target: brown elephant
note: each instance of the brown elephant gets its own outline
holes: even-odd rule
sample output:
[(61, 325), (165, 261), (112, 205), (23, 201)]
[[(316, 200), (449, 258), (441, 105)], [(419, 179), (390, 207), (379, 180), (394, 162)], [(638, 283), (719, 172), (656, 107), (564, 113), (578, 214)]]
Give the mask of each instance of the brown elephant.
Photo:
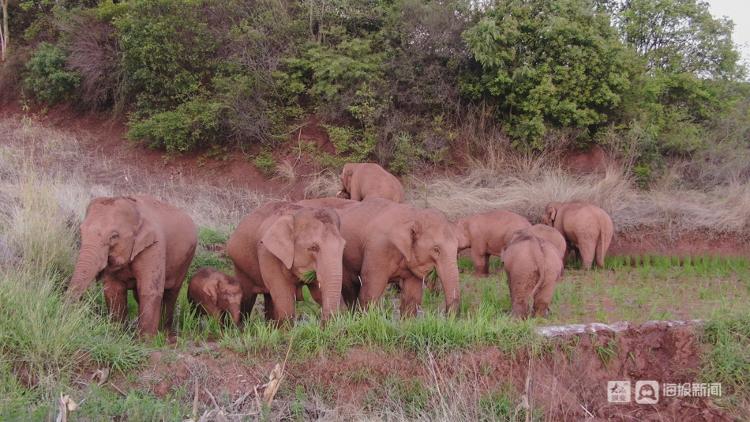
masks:
[(546, 316), (554, 292), (554, 288), (562, 274), (563, 264), (558, 249), (548, 241), (527, 233), (517, 232), (503, 252), (502, 257), (509, 287), (512, 306), (511, 312), (514, 317), (525, 318), (529, 316), (529, 297), (533, 297), (533, 316)]
[(455, 223), (461, 234), (461, 243), (458, 251), (471, 247), (470, 255), (474, 266), (475, 275), (486, 276), (489, 272), (489, 259), (492, 255), (499, 256), (516, 231), (532, 226), (527, 219), (512, 212), (501, 210), (496, 210), (461, 218)]
[[(350, 307), (358, 300), (361, 306), (365, 307), (382, 296), (389, 282), (398, 282), (401, 288), (401, 315), (414, 316), (422, 302), (423, 280), (434, 267), (441, 280), (445, 296), (445, 307), (447, 312), (457, 312), (460, 299), (457, 262), (458, 233), (442, 212), (430, 209), (421, 209), (379, 198), (372, 198), (359, 203), (336, 210), (341, 218), (341, 232), (346, 242), (344, 253), (344, 275), (343, 296)], [(307, 203), (314, 204), (314, 199)]]
[(230, 316), (235, 325), (239, 326), (241, 322), (241, 313), (242, 291), (240, 284), (235, 278), (213, 268), (207, 267), (203, 267), (196, 272), (189, 282), (188, 291), (188, 298), (191, 303), (211, 316), (220, 320), (225, 313)]
[(117, 321), (125, 321), (127, 317), (127, 290), (134, 289), (139, 306), (138, 322), (140, 333), (147, 336), (156, 334), (163, 309), (165, 326), (171, 329), (175, 304), (186, 273), (194, 255), (197, 242), (197, 229), (189, 215), (178, 209), (147, 195), (128, 197), (102, 197), (91, 200), (80, 228), (81, 236), (81, 247), (67, 294), (68, 299), (78, 300), (96, 278), (103, 279), (105, 299), (111, 316)]
[[(271, 202), (245, 216), (227, 242), (227, 254), (235, 265), (235, 275), (243, 290), (242, 314), (250, 314), (258, 294), (264, 294), (266, 306), (266, 318), (281, 322), (294, 317), (297, 288), (306, 283), (315, 297), (322, 303), (322, 316), (324, 320), (337, 310), (341, 301), (342, 277), (342, 258), (345, 242), (339, 232), (340, 223), (338, 215), (333, 211), (326, 208), (319, 209), (304, 207), (286, 202)], [(315, 280), (308, 280), (313, 271)]]
[(542, 219), (542, 223), (553, 227), (559, 231), (580, 255), (582, 263), (584, 269), (590, 269), (595, 258), (598, 266), (603, 267), (606, 254), (614, 234), (614, 228), (612, 220), (604, 210), (594, 205), (581, 202), (570, 202), (566, 203), (552, 202), (547, 205)]
[(559, 253), (560, 258), (564, 260), (567, 249), (567, 244), (565, 239), (561, 233), (552, 227), (542, 224), (537, 224), (518, 231), (514, 234), (525, 234), (532, 235), (545, 240), (552, 244)]
[(360, 201), (369, 198), (382, 198), (401, 203), (405, 196), (403, 187), (400, 181), (393, 175), (377, 164), (373, 163), (348, 163), (344, 165), (341, 176), (342, 189), (337, 196), (356, 201)]

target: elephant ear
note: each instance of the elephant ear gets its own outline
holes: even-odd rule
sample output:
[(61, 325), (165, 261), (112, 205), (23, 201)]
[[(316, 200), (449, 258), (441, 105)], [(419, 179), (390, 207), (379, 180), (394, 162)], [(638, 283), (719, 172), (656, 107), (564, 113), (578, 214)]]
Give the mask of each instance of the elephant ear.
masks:
[(343, 188), (343, 191), (348, 191), (348, 190), (350, 186), (350, 181), (353, 174), (353, 169), (351, 165), (349, 164), (345, 164), (341, 174), (341, 180)]
[(146, 248), (157, 242), (157, 238), (155, 229), (152, 224), (147, 221), (142, 221), (138, 230), (135, 234), (134, 244), (130, 259), (131, 261)]
[(293, 216), (289, 215), (285, 215), (278, 218), (268, 229), (261, 240), (262, 244), (275, 256), (281, 261), (287, 269), (291, 269), (293, 264), (294, 252), (293, 225)]
[(405, 258), (407, 262), (413, 261), (414, 257), (413, 246), (421, 231), (421, 227), (417, 221), (412, 221), (399, 225), (392, 233), (391, 238), (392, 242)]
[(555, 206), (548, 206), (547, 212), (548, 218), (551, 223), (554, 223), (555, 219), (556, 219), (557, 209)]

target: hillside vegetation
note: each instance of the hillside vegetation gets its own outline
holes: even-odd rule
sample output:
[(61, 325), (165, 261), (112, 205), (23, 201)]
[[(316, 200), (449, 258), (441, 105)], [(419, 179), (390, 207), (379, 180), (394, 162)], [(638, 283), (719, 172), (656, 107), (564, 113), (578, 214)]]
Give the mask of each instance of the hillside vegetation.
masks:
[[(274, 170), (274, 150), (299, 148), (324, 167), (337, 167), (346, 161), (377, 160), (399, 175), (429, 166), (451, 166), (498, 148), (533, 151), (603, 145), (626, 164), (626, 170), (643, 187), (665, 176), (675, 160), (690, 162), (690, 181), (713, 184), (747, 177), (748, 85), (732, 39), (733, 22), (710, 15), (707, 3), (696, 0), (435, 1), (419, 0), (230, 0), (20, 1), (9, 4), (11, 45), (0, 75), (3, 99), (15, 98), (25, 106), (68, 102), (79, 108), (110, 112), (128, 119), (129, 137), (172, 153), (200, 150), (221, 154), (225, 148), (238, 147), (248, 152), (260, 168)], [(336, 151), (335, 156), (289, 139), (313, 114), (319, 118)], [(702, 174), (700, 165), (727, 161), (737, 163), (728, 174)]]

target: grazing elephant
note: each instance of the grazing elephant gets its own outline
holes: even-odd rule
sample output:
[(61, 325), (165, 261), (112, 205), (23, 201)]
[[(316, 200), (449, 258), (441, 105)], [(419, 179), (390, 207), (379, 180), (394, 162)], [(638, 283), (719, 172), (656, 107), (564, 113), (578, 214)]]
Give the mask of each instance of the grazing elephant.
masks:
[(570, 202), (566, 203), (552, 202), (547, 205), (542, 219), (542, 223), (553, 227), (558, 230), (577, 251), (580, 255), (584, 269), (590, 269), (595, 258), (598, 266), (603, 267), (606, 253), (613, 237), (614, 229), (613, 222), (607, 213), (599, 207), (584, 202)]
[(567, 248), (567, 244), (565, 239), (562, 234), (552, 227), (542, 224), (536, 224), (532, 226), (518, 231), (513, 235), (520, 234), (525, 234), (532, 235), (545, 240), (552, 244), (558, 252), (561, 259), (564, 260)]
[(241, 286), (235, 278), (215, 269), (207, 267), (203, 267), (194, 274), (189, 283), (188, 292), (188, 298), (191, 303), (201, 309), (213, 317), (220, 320), (224, 313), (228, 314), (231, 318), (235, 325), (239, 326), (241, 322), (241, 313), (242, 291)]
[[(243, 290), (242, 314), (250, 314), (258, 294), (264, 294), (266, 318), (282, 322), (294, 316), (297, 289), (306, 283), (315, 297), (322, 303), (322, 316), (324, 320), (331, 316), (339, 307), (341, 300), (342, 278), (342, 257), (345, 243), (339, 232), (340, 223), (338, 215), (332, 210), (325, 208), (308, 208), (286, 202), (272, 202), (261, 207), (244, 217), (228, 241), (226, 251), (235, 266), (235, 275)], [(314, 272), (315, 280), (307, 279)]]
[(531, 225), (526, 218), (512, 212), (501, 210), (487, 212), (473, 215), (458, 220), (456, 224), (461, 234), (461, 243), (458, 251), (471, 247), (471, 257), (474, 267), (475, 275), (486, 276), (489, 272), (489, 259), (492, 255), (499, 256), (516, 231), (530, 227)]
[(341, 218), (341, 232), (346, 242), (344, 253), (344, 299), (352, 306), (358, 298), (360, 305), (365, 307), (382, 296), (389, 282), (399, 282), (401, 289), (401, 315), (414, 316), (422, 302), (423, 280), (435, 268), (440, 278), (445, 295), (445, 308), (447, 312), (457, 312), (460, 298), (457, 262), (458, 233), (442, 212), (430, 209), (421, 209), (379, 198), (371, 198), (356, 205), (337, 210)]
[(529, 314), (528, 298), (533, 297), (533, 316), (545, 316), (553, 295), (555, 286), (562, 274), (563, 264), (556, 247), (546, 240), (527, 233), (520, 232), (515, 234), (513, 238), (502, 254), (505, 272), (507, 276), (511, 299), (513, 317), (526, 318)]
[(348, 163), (344, 165), (341, 175), (342, 189), (337, 196), (356, 201), (360, 201), (369, 198), (382, 198), (401, 203), (404, 201), (404, 190), (402, 185), (398, 179), (379, 165), (374, 163)]
[(81, 248), (67, 294), (69, 299), (78, 300), (95, 279), (101, 277), (104, 284), (104, 293), (110, 315), (119, 322), (127, 319), (127, 290), (134, 289), (139, 305), (138, 325), (141, 335), (151, 336), (156, 334), (163, 306), (166, 327), (171, 329), (175, 304), (186, 273), (194, 255), (197, 242), (197, 230), (191, 218), (183, 211), (149, 196), (143, 195), (130, 197), (102, 197), (91, 200), (80, 228), (81, 236)]

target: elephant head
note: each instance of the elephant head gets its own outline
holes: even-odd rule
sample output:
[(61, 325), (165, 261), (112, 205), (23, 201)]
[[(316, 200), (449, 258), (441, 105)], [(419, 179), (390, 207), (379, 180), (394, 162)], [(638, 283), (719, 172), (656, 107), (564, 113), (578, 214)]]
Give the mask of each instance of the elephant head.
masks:
[(541, 220), (543, 224), (553, 226), (557, 215), (558, 210), (562, 204), (559, 202), (550, 202), (545, 208), (545, 210)]
[(354, 172), (354, 167), (352, 163), (346, 163), (343, 168), (340, 177), (342, 189), (337, 193), (337, 197), (345, 199), (351, 199), (350, 193), (351, 183), (351, 179)]
[(456, 226), (450, 222), (442, 213), (436, 210), (415, 210), (415, 218), (408, 221), (404, 224), (394, 227), (391, 236), (392, 241), (403, 255), (410, 271), (418, 277), (425, 278), (434, 268), (440, 278), (445, 296), (445, 304), (446, 312), (457, 312), (460, 299), (460, 295), (458, 283), (459, 277), (457, 262), (457, 256), (459, 241), (459, 236)]
[(120, 269), (126, 266), (140, 253), (145, 249), (156, 242), (156, 234), (151, 224), (141, 216), (135, 199), (128, 197), (115, 197), (113, 198), (96, 198), (88, 206), (84, 220), (80, 226), (81, 240), (81, 247), (69, 288), (68, 297), (74, 300), (79, 299), (96, 278), (101, 271), (108, 267), (114, 270)]
[(228, 312), (235, 324), (239, 326), (241, 319), (241, 313), (242, 291), (241, 287), (238, 281), (232, 277), (226, 277), (216, 285), (215, 300), (218, 308)]
[(457, 221), (454, 225), (454, 229), (457, 237), (458, 245), (458, 250), (460, 251), (471, 247), (471, 243), (467, 225), (465, 220), (462, 219)]
[(261, 242), (289, 270), (300, 280), (306, 282), (310, 272), (314, 272), (316, 280), (322, 293), (322, 315), (324, 320), (337, 310), (341, 300), (344, 240), (340, 233), (340, 220), (336, 213), (328, 209), (319, 209), (301, 208), (277, 218), (262, 237)]

